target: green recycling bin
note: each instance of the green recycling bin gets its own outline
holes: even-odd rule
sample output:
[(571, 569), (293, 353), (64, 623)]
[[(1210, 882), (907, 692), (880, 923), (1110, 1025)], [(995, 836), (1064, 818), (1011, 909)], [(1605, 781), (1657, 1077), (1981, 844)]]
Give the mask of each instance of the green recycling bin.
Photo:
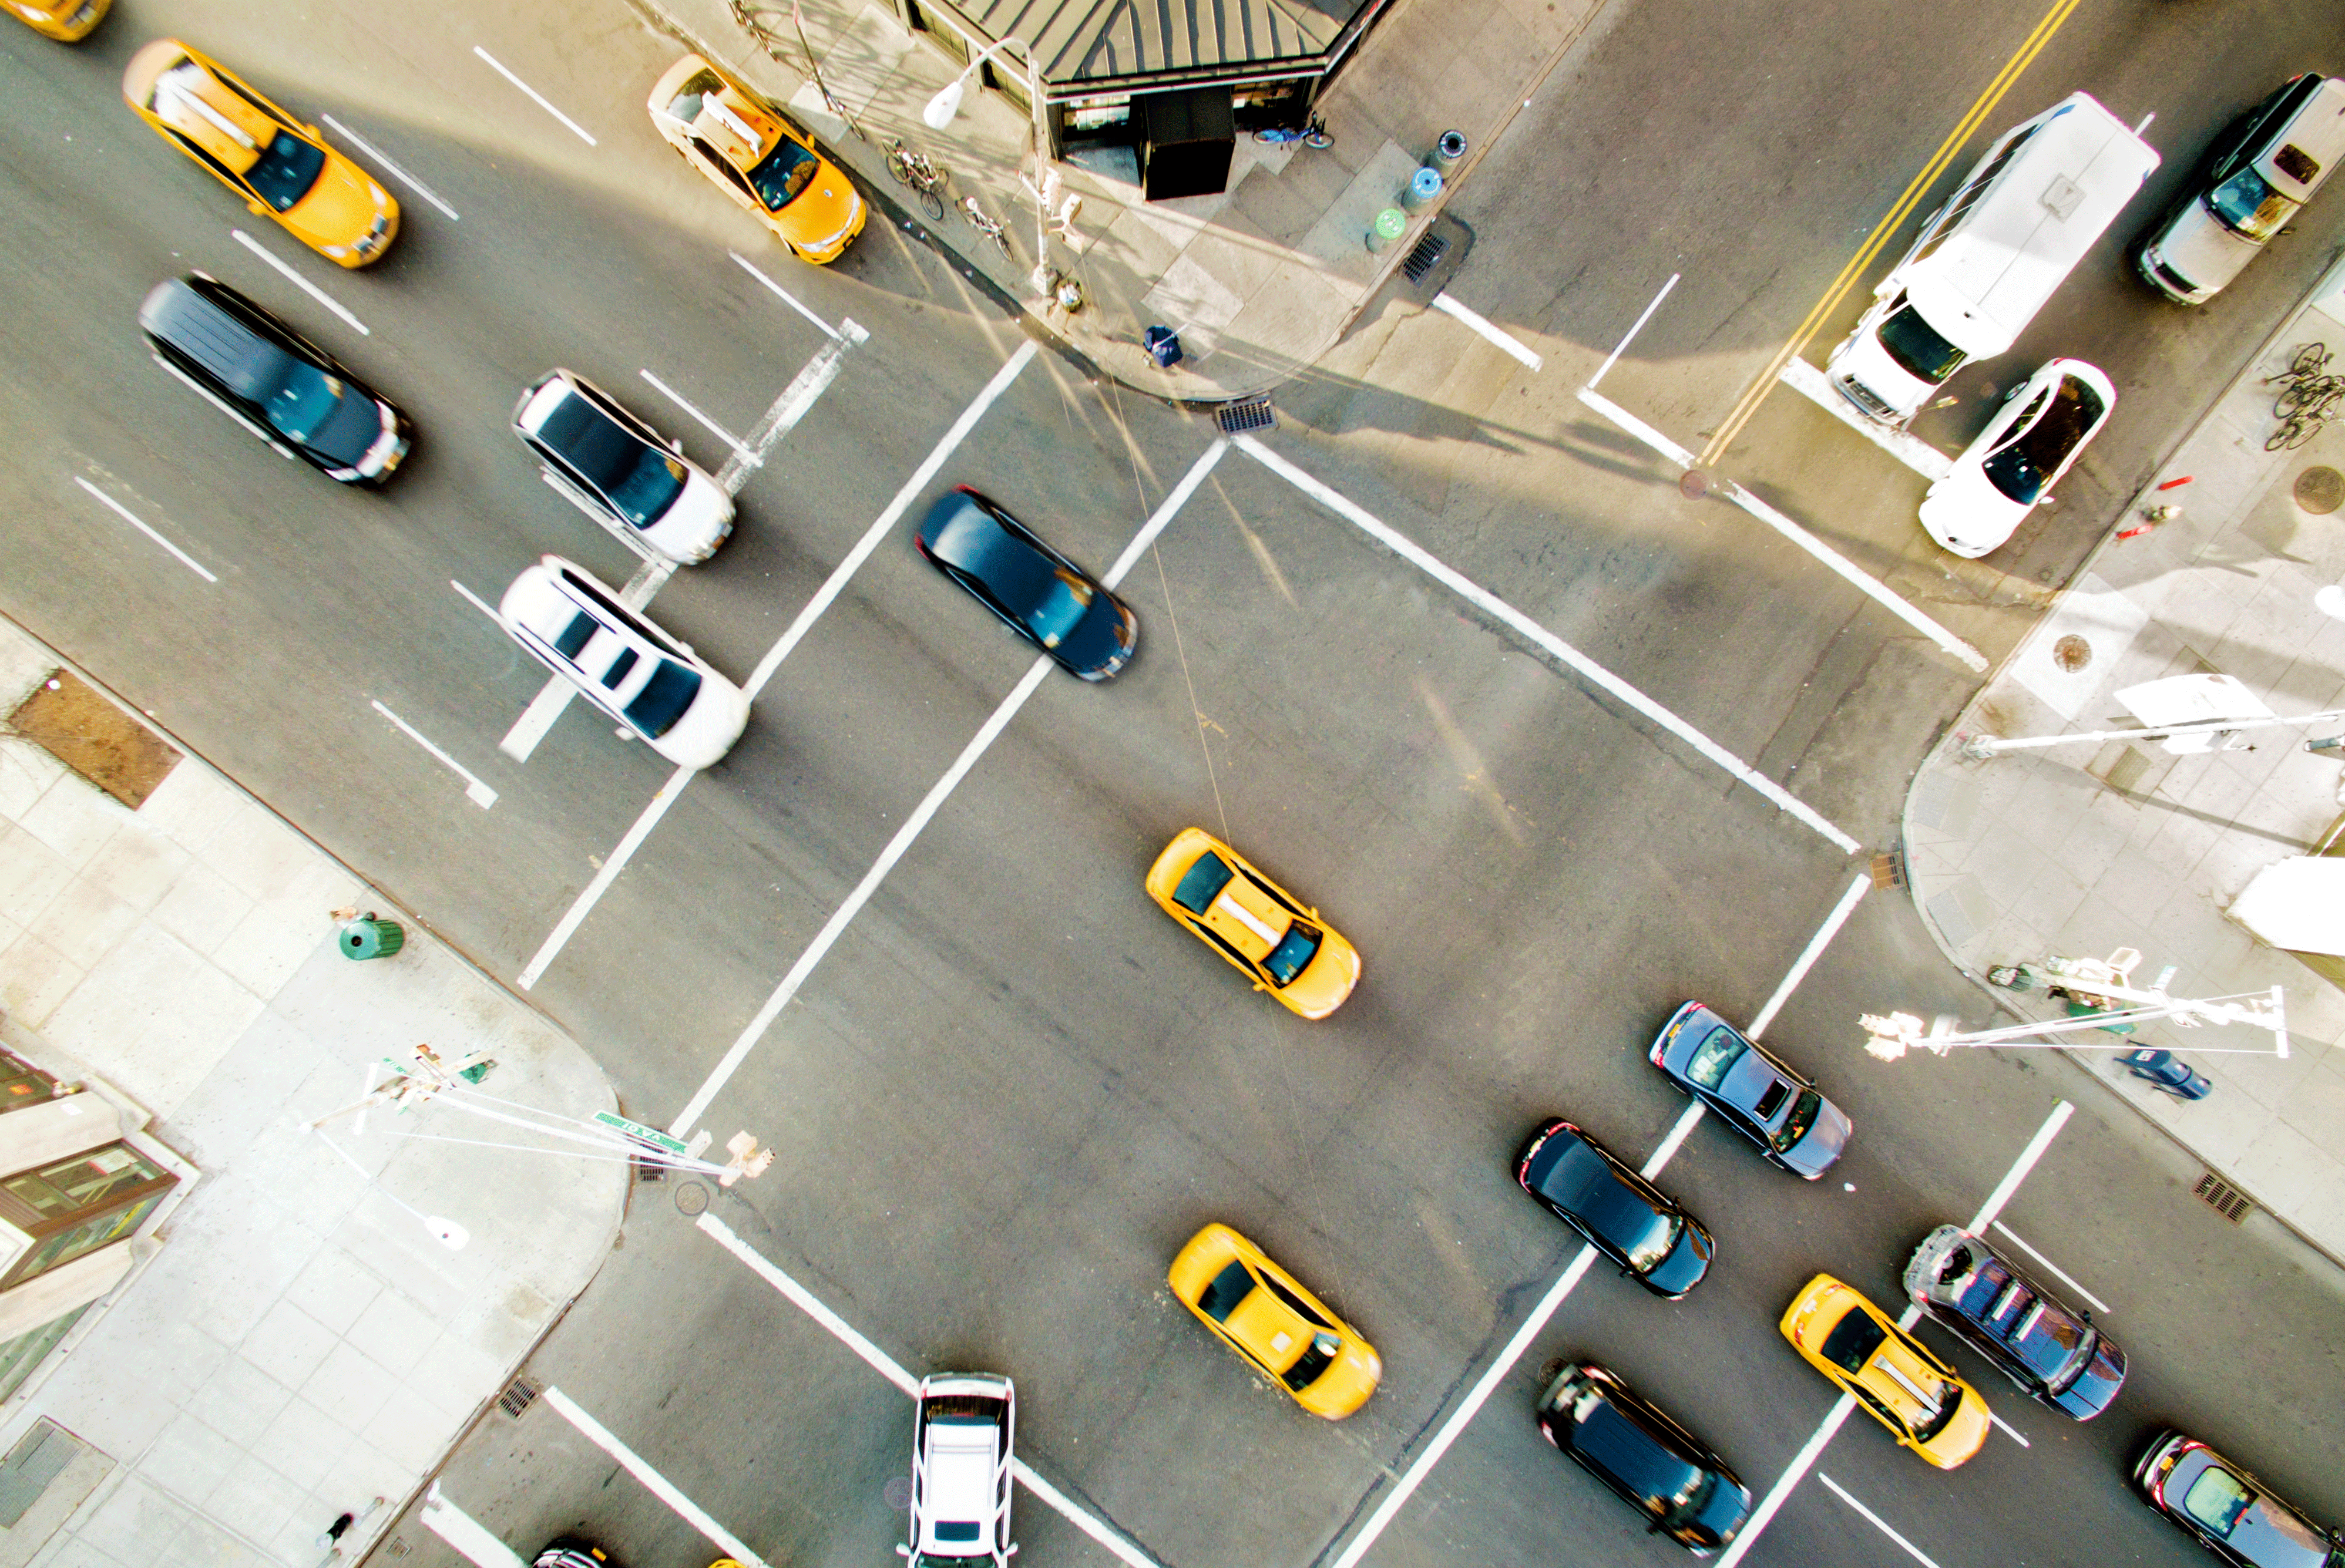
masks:
[(340, 931), (339, 946), (344, 956), (355, 961), (378, 958), (396, 954), (404, 945), (403, 930), (397, 923), (370, 915), (345, 923)]

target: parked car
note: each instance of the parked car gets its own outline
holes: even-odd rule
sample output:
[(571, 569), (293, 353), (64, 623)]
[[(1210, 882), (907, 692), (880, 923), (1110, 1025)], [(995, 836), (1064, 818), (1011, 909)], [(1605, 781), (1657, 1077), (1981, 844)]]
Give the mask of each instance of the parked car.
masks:
[(909, 1543), (896, 1548), (916, 1568), (1006, 1568), (1018, 1547), (1011, 1541), (1010, 1524), (1016, 1405), (1014, 1386), (1010, 1377), (983, 1373), (933, 1374), (921, 1380), (917, 1395)]
[(921, 556), (971, 594), (1011, 629), (1081, 679), (1096, 682), (1112, 678), (1129, 663), (1136, 645), (1137, 620), (1128, 605), (1081, 568), (1050, 546), (997, 502), (967, 486), (957, 488), (932, 505), (914, 538)]
[(1304, 1409), (1325, 1419), (1339, 1420), (1355, 1411), (1374, 1392), (1381, 1377), (1381, 1359), (1366, 1340), (1247, 1239), (1225, 1225), (1207, 1224), (1183, 1247), (1167, 1271), (1172, 1292), (1215, 1334), (1257, 1370), (1276, 1381)]
[(532, 1568), (620, 1568), (614, 1560), (601, 1547), (577, 1535), (565, 1535), (550, 1542), (532, 1561)]
[(1902, 1279), (1911, 1301), (1973, 1346), (2029, 1397), (2079, 1421), (2090, 1420), (2110, 1406), (2123, 1385), (2127, 1365), (2125, 1354), (2106, 1334), (2023, 1274), (1983, 1239), (1949, 1223), (1934, 1229), (1914, 1250)]
[(1668, 1536), (1700, 1557), (1730, 1543), (1751, 1511), (1750, 1492), (1721, 1459), (1662, 1411), (1636, 1394), (1617, 1375), (1598, 1364), (1566, 1368), (1537, 1401), (1537, 1421), (1543, 1436), (1647, 1518), (1650, 1532)]
[(1920, 521), (1934, 541), (1958, 557), (1977, 558), (2004, 544), (2034, 507), (2045, 500), (2111, 415), (2117, 394), (2103, 371), (2081, 360), (2055, 358), (2008, 393), (2005, 402), (1943, 477), (1932, 483), (1920, 508)]
[(225, 67), (179, 41), (165, 38), (138, 49), (125, 70), (122, 91), (128, 105), (162, 137), (246, 200), (252, 213), (269, 216), (302, 242), (345, 268), (360, 268), (381, 258), (399, 232), (399, 205), (379, 183), (324, 141), (321, 134), (269, 100)]
[(2116, 1060), (2136, 1077), (2180, 1100), (2193, 1101), (2206, 1098), (2212, 1090), (2208, 1078), (2164, 1047), (2143, 1047), (2120, 1055)]
[(1174, 918), (1254, 980), (1255, 990), (1267, 991), (1297, 1015), (1313, 1019), (1326, 1017), (1349, 996), (1362, 972), (1359, 953), (1340, 935), (1232, 848), (1201, 828), (1189, 827), (1178, 834), (1152, 865), (1144, 884), (1150, 895)]
[(2201, 304), (2234, 278), (2268, 241), (2286, 228), (2345, 154), (2345, 81), (2307, 72), (2283, 84), (2226, 129), (2167, 215), (2136, 251), (2136, 266), (2150, 286), (2178, 303)]
[(1680, 1299), (1704, 1278), (1715, 1251), (1714, 1239), (1701, 1223), (1578, 1127), (1558, 1118), (1541, 1123), (1518, 1154), (1514, 1168), (1518, 1184), (1648, 1290), (1668, 1300)]
[(93, 31), (108, 11), (110, 0), (7, 0), (5, 9), (39, 33), (56, 41), (77, 42)]
[(819, 154), (785, 114), (740, 80), (698, 54), (686, 54), (662, 75), (651, 91), (646, 109), (659, 134), (694, 167), (777, 235), (794, 254), (810, 262), (826, 263), (838, 258), (864, 226), (868, 209), (849, 178)]
[(1973, 1457), (1985, 1443), (1991, 1420), (1985, 1400), (1944, 1361), (1899, 1327), (1861, 1293), (1828, 1274), (1817, 1274), (1790, 1303), (1778, 1327), (1802, 1356), (1849, 1395), (1905, 1446), (1939, 1469), (1953, 1469)]
[(541, 460), (547, 482), (604, 528), (675, 562), (691, 564), (707, 560), (732, 532), (736, 514), (732, 500), (716, 480), (683, 455), (679, 442), (665, 438), (602, 389), (568, 369), (555, 369), (527, 388), (515, 408), (513, 430)]
[(2204, 1442), (2168, 1429), (2155, 1437), (2134, 1469), (2133, 1483), (2148, 1502), (2222, 1560), (2237, 1568), (2345, 1568), (2345, 1537), (2314, 1524), (2237, 1464), (2218, 1455)]
[(371, 488), (381, 486), (411, 450), (412, 427), (406, 414), (278, 317), (229, 286), (199, 272), (157, 286), (144, 299), (137, 318), (157, 364), (283, 456), (303, 461), (338, 481)]
[(1770, 1162), (1813, 1181), (1839, 1159), (1853, 1129), (1848, 1116), (1819, 1093), (1814, 1084), (1755, 1041), (1747, 1038), (1703, 1004), (1690, 1000), (1681, 1005), (1657, 1036), (1648, 1057), (1683, 1091), (1700, 1099), (1756, 1146)]
[(521, 573), (502, 597), (500, 621), (518, 643), (660, 755), (681, 766), (706, 769), (722, 758), (746, 728), (749, 704), (746, 694), (683, 644), (622, 603), (617, 593), (579, 566), (550, 553)]

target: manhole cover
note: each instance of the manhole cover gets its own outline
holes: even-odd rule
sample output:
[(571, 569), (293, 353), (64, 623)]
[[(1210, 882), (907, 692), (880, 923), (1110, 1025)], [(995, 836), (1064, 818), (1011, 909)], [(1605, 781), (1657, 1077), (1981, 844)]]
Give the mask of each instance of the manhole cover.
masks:
[(2294, 501), (2303, 511), (2317, 515), (2331, 513), (2345, 506), (2345, 475), (2335, 469), (2324, 466), (2315, 466), (2307, 470), (2297, 478), (2293, 489)]
[(1689, 500), (1700, 500), (1704, 498), (1709, 489), (1709, 482), (1705, 475), (1696, 469), (1689, 469), (1681, 476), (1678, 485), (1681, 494)]
[(909, 1510), (911, 1495), (911, 1483), (909, 1478), (901, 1475), (890, 1478), (884, 1485), (883, 1493), (887, 1505), (889, 1509), (901, 1512)]
[(2085, 669), (2090, 663), (2093, 655), (2090, 644), (2083, 638), (2070, 633), (2057, 640), (2052, 649), (2052, 659), (2064, 673), (2074, 674)]
[(708, 1208), (709, 1195), (707, 1188), (700, 1182), (689, 1181), (679, 1184), (675, 1192), (675, 1203), (679, 1211), (688, 1217), (699, 1215)]

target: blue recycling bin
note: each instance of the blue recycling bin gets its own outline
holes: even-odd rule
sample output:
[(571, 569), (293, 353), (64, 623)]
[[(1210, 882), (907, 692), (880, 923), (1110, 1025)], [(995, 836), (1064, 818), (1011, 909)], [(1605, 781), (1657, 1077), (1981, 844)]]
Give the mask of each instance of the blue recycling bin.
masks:
[(2175, 1057), (2169, 1049), (2147, 1047), (2127, 1052), (2117, 1058), (2134, 1076), (2178, 1098), (2192, 1101), (2206, 1098), (2212, 1087), (2206, 1077)]
[(1142, 338), (1143, 347), (1158, 368), (1168, 369), (1184, 357), (1176, 331), (1162, 325), (1152, 325), (1145, 329)]

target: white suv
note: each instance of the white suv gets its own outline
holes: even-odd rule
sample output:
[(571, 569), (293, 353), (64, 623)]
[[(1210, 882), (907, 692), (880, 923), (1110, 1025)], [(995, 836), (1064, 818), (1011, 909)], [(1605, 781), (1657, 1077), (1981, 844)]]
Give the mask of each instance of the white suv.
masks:
[(916, 1568), (1006, 1568), (1017, 1547), (1010, 1540), (1010, 1493), (1016, 1398), (1011, 1379), (992, 1374), (954, 1373), (925, 1377), (918, 1391), (909, 1543), (896, 1548)]

